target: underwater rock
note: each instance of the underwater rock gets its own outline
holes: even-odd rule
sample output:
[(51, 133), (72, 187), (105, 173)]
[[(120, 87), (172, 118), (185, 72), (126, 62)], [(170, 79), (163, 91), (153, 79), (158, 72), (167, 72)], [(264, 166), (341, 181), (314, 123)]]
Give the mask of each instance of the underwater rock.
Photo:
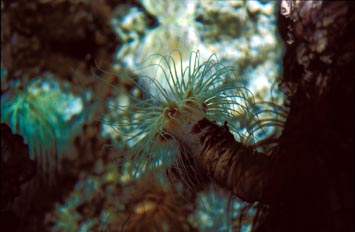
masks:
[(36, 165), (34, 161), (30, 159), (28, 145), (24, 144), (23, 138), (17, 134), (13, 134), (10, 127), (6, 123), (1, 123), (1, 207), (1, 228), (13, 231), (18, 227), (20, 219), (16, 213), (12, 210), (11, 206), (16, 197), (21, 196), (21, 186), (33, 178), (36, 173)]
[[(271, 92), (271, 87), (279, 75), (281, 68), (280, 64), (282, 49), (276, 30), (276, 2), (248, 1), (175, 1), (159, 1), (147, 0), (142, 2), (142, 6), (118, 6), (112, 20), (112, 24), (119, 36), (125, 38), (116, 55), (116, 67), (121, 66), (129, 69), (133, 72), (139, 73), (138, 67), (143, 66), (149, 57), (150, 62), (155, 63), (149, 55), (156, 54), (165, 55), (172, 54), (172, 51), (177, 50), (181, 53), (183, 57), (188, 57), (191, 51), (199, 51), (203, 59), (207, 59), (212, 53), (217, 54), (220, 60), (226, 65), (236, 66), (240, 75), (244, 77), (249, 88), (254, 92), (257, 99), (270, 100), (272, 95), (275, 102), (282, 106), (283, 98), (281, 92), (276, 90), (276, 85)], [(151, 26), (149, 18), (153, 18), (156, 22)], [(122, 9), (127, 9), (126, 14), (122, 16)], [(189, 61), (185, 59), (181, 61), (184, 65)], [(156, 75), (155, 79), (159, 80), (163, 77)]]
[(16, 79), (21, 78), (24, 74), (31, 78), (41, 74), (47, 70), (68, 81), (73, 79), (73, 69), (82, 69), (81, 71), (86, 74), (90, 73), (90, 68), (98, 61), (103, 67), (108, 67), (111, 63), (113, 54), (119, 43), (109, 24), (109, 19), (111, 8), (104, 0), (97, 4), (90, 1), (61, 0), (49, 1), (38, 0), (34, 1), (18, 0), (20, 1), (2, 1), (1, 16), (1, 61), (2, 65), (7, 69), (11, 78)]

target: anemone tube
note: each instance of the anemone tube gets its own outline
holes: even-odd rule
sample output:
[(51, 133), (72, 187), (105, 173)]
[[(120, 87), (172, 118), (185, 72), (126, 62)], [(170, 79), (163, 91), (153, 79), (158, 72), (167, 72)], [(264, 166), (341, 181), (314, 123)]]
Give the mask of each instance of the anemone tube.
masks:
[(274, 159), (264, 154), (257, 152), (253, 147), (244, 145), (236, 141), (226, 125), (220, 126), (206, 118), (202, 108), (188, 101), (187, 105), (170, 117), (164, 127), (165, 131), (176, 138), (181, 146), (192, 154), (205, 172), (219, 185), (229, 190), (235, 195), (248, 202), (260, 201), (263, 202), (270, 202), (270, 195), (265, 191), (270, 183), (270, 175), (273, 165)]

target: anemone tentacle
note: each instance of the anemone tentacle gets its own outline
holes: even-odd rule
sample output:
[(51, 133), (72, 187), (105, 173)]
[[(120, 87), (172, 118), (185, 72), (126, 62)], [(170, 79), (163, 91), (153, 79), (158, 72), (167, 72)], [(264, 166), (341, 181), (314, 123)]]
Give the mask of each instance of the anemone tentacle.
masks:
[[(140, 173), (151, 167), (166, 165), (171, 165), (174, 161), (178, 161), (181, 154), (181, 139), (167, 129), (172, 118), (184, 109), (191, 109), (191, 117), (198, 113), (202, 115), (195, 115), (197, 119), (204, 117), (221, 125), (227, 123), (236, 139), (243, 141), (251, 134), (241, 130), (240, 122), (247, 120), (242, 118), (253, 114), (250, 105), (254, 104), (253, 94), (242, 84), (241, 78), (236, 75), (235, 67), (226, 66), (219, 62), (216, 55), (211, 55), (206, 61), (202, 62), (198, 51), (191, 53), (187, 65), (184, 65), (184, 59), (178, 51), (174, 51), (170, 56), (153, 55), (149, 58), (159, 61), (140, 68), (141, 74), (137, 80), (129, 79), (143, 94), (146, 98), (140, 99), (132, 95), (128, 96), (130, 100), (130, 105), (108, 104), (109, 108), (119, 112), (119, 116), (109, 116), (103, 121), (112, 127), (131, 147), (131, 151), (128, 156), (134, 173)], [(184, 133), (185, 139), (189, 140), (189, 134)], [(200, 111), (192, 111), (196, 106)], [(153, 69), (154, 76), (149, 75)]]

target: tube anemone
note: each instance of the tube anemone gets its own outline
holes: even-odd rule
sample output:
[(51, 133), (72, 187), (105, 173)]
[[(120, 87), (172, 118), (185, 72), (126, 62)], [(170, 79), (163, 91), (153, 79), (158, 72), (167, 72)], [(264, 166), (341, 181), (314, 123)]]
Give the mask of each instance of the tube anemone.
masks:
[(253, 104), (253, 97), (251, 93), (242, 83), (235, 73), (235, 68), (221, 64), (215, 55), (210, 56), (206, 61), (201, 62), (199, 52), (192, 52), (186, 65), (179, 51), (175, 51), (168, 56), (154, 55), (150, 58), (158, 58), (159, 62), (146, 66), (141, 70), (146, 73), (153, 68), (155, 76), (140, 75), (138, 81), (129, 80), (143, 93), (144, 99), (138, 98), (133, 95), (129, 95), (129, 104), (108, 104), (109, 107), (119, 111), (119, 116), (109, 116), (103, 121), (110, 125), (131, 146), (130, 161), (129, 166), (138, 174), (151, 167), (171, 164), (179, 158), (182, 152), (195, 153), (193, 146), (185, 147), (185, 141), (193, 140), (190, 134), (191, 127), (203, 118), (214, 121), (219, 125), (228, 125), (235, 138), (241, 141), (248, 137), (247, 131), (241, 129), (246, 117), (250, 117), (251, 111), (249, 105)]

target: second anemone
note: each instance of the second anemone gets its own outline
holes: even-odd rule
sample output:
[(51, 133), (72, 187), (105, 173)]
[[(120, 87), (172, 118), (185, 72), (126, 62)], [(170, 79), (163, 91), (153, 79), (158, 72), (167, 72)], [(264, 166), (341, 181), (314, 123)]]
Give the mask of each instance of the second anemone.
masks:
[(35, 79), (31, 81), (14, 82), (13, 87), (1, 96), (1, 122), (7, 123), (14, 132), (23, 136), (24, 142), (28, 144), (31, 158), (36, 161), (39, 171), (44, 178), (53, 182), (54, 175), (60, 166), (58, 162), (61, 155), (66, 133), (64, 116), (60, 107), (63, 102), (63, 95), (59, 90), (57, 83), (50, 79), (46, 81), (39, 79)]

